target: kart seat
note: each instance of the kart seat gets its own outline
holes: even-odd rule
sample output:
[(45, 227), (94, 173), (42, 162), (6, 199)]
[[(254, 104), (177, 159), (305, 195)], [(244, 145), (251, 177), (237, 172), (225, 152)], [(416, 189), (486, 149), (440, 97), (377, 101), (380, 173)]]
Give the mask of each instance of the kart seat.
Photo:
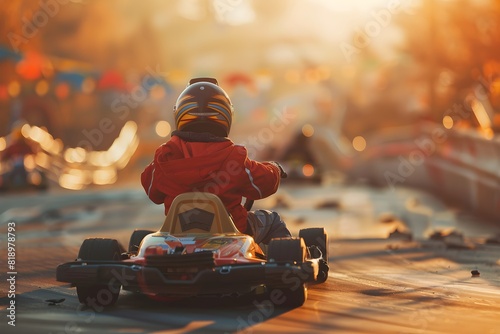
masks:
[(241, 233), (236, 227), (233, 221), (219, 197), (211, 193), (197, 192), (187, 192), (179, 195), (175, 197), (168, 212), (163, 225), (159, 232), (167, 232), (171, 234), (190, 233), (208, 233), (212, 234), (225, 233)]

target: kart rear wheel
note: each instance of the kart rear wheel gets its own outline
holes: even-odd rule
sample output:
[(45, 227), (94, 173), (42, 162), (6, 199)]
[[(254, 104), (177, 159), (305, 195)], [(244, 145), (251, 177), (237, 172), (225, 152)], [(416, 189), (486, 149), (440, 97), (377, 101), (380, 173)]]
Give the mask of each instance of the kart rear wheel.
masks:
[[(307, 286), (302, 282), (299, 286), (290, 288), (284, 288), (280, 289), (282, 293), (284, 300), (282, 306), (289, 308), (295, 308), (299, 307), (303, 305), (307, 299)], [(276, 291), (272, 292), (276, 294)]]
[[(120, 292), (121, 285), (118, 280), (115, 279), (107, 284), (83, 285), (77, 285), (76, 287), (77, 293), (80, 303), (90, 306), (110, 306), (116, 303)], [(79, 250), (78, 258), (82, 260), (104, 260), (121, 261), (121, 254), (124, 250), (117, 240), (113, 239), (94, 238), (84, 240)]]
[[(307, 249), (304, 240), (301, 238), (278, 238), (276, 239), (272, 239), (268, 248), (268, 261), (280, 263), (295, 263), (300, 264), (306, 261)], [(291, 308), (299, 307), (303, 305), (307, 298), (307, 288), (304, 282), (294, 280), (295, 285), (291, 287), (268, 287), (269, 296), (275, 296), (280, 295), (284, 297), (281, 306)]]
[[(319, 273), (316, 282), (321, 283), (327, 281), (329, 268), (328, 263), (329, 252), (328, 251), (328, 236), (323, 228), (307, 228), (299, 231), (299, 237), (303, 238), (308, 248), (315, 247), (320, 250), (322, 254), (322, 258), (319, 263)], [(314, 254), (311, 254), (314, 258)]]
[(143, 230), (137, 229), (135, 230), (134, 230), (130, 238), (128, 249), (129, 254), (130, 253), (137, 254), (139, 250), (140, 243), (141, 243), (145, 236), (155, 232), (156, 231), (147, 230)]

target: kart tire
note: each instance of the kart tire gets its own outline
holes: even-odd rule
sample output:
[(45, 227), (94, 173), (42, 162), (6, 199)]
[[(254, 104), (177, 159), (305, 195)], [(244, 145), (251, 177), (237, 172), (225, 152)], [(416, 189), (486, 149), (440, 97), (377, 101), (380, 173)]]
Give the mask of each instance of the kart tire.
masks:
[(305, 229), (301, 229), (299, 232), (299, 237), (303, 238), (307, 247), (315, 246), (318, 247), (322, 254), (325, 261), (328, 262), (328, 237), (325, 232), (324, 228), (309, 228)]
[[(289, 288), (280, 288), (283, 298), (284, 302), (283, 302), (282, 306), (286, 308), (295, 308), (299, 307), (303, 305), (307, 299), (307, 288), (304, 282), (299, 285), (300, 286)], [(276, 294), (276, 292), (273, 293)]]
[(147, 230), (143, 230), (137, 229), (135, 230), (134, 230), (130, 238), (128, 249), (129, 254), (130, 253), (137, 254), (139, 250), (139, 247), (141, 243), (145, 236), (155, 232), (156, 231)]
[[(113, 283), (106, 284), (84, 285), (77, 285), (76, 288), (79, 301), (83, 304), (89, 306), (97, 305), (102, 306), (111, 306), (116, 303), (120, 292), (121, 285), (118, 280), (113, 280)], [(124, 250), (117, 240), (113, 239), (97, 238), (85, 239), (79, 250), (78, 258), (82, 260), (106, 260), (121, 261), (121, 255)]]
[(328, 251), (328, 236), (323, 228), (308, 228), (306, 229), (301, 229), (299, 232), (299, 237), (303, 238), (308, 248), (315, 246), (320, 250), (322, 254), (322, 258), (319, 263), (319, 273), (316, 282), (321, 283), (327, 281), (329, 268), (328, 263), (329, 252)]
[(306, 259), (307, 249), (304, 240), (301, 238), (290, 237), (292, 238), (275, 238), (271, 240), (268, 246), (268, 252), (267, 257), (269, 262), (286, 263), (294, 263), (292, 262), (303, 263)]
[[(268, 252), (268, 259), (270, 262), (285, 263), (296, 263), (300, 264), (306, 261), (307, 249), (304, 240), (301, 238), (275, 238), (269, 243)], [(282, 295), (284, 300), (280, 306), (287, 308), (294, 308), (302, 306), (305, 302), (307, 298), (307, 287), (302, 281), (298, 286), (286, 287), (268, 287), (268, 291), (271, 296), (278, 294)], [(277, 290), (280, 292), (275, 292)]]

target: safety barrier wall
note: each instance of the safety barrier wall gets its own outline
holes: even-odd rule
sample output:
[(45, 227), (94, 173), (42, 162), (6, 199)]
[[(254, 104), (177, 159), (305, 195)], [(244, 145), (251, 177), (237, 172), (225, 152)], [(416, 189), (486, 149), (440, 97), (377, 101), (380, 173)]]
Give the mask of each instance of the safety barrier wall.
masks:
[(496, 218), (500, 217), (500, 139), (496, 137), (489, 139), (472, 131), (449, 130), (449, 137), (439, 150), (435, 156), (431, 157), (427, 163), (427, 168), (434, 171), (430, 176), (437, 187), (438, 193), (454, 200), (481, 214)]
[(436, 124), (418, 125), (418, 137), (408, 136), (405, 140), (395, 141), (388, 140), (371, 147), (354, 159), (354, 167), (349, 173), (358, 176), (362, 176), (381, 186), (408, 186), (422, 188), (438, 195), (476, 213), (493, 218), (500, 218), (500, 136), (487, 137), (474, 130), (453, 129), (447, 130)]

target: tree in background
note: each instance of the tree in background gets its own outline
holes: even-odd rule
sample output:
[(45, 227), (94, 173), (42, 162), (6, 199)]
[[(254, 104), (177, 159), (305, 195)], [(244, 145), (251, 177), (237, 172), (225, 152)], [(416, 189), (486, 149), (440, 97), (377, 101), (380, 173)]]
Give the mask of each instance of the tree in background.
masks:
[(423, 0), (416, 13), (397, 22), (404, 32), (404, 42), (399, 51), (407, 54), (416, 67), (420, 69), (419, 80), (427, 85), (427, 108), (429, 116), (435, 120), (441, 122), (443, 116), (453, 106), (458, 104), (463, 106), (466, 101), (466, 96), (480, 85), (488, 95), (493, 107), (499, 108), (500, 82), (497, 78), (500, 71), (500, 2), (496, 0), (458, 0), (454, 1), (434, 0)]

